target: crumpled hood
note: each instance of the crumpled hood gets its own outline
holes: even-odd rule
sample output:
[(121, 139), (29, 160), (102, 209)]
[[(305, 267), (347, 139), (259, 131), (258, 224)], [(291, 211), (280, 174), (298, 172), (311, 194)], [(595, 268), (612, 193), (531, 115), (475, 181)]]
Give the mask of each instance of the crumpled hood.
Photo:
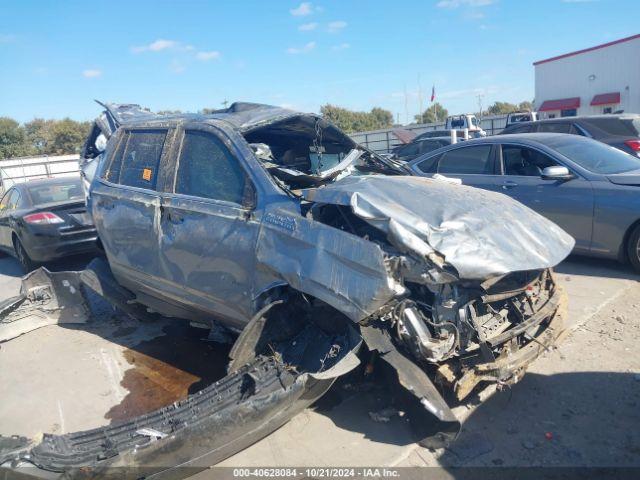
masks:
[(454, 267), (459, 279), (481, 280), (515, 271), (542, 269), (555, 266), (571, 252), (575, 243), (572, 237), (555, 224), (518, 202), (502, 194), (420, 177), (398, 176), (372, 176), (347, 177), (326, 187), (303, 190), (303, 197), (312, 202), (349, 206), (354, 214), (386, 233), (389, 241), (402, 251), (423, 258), (444, 260), (444, 266)]

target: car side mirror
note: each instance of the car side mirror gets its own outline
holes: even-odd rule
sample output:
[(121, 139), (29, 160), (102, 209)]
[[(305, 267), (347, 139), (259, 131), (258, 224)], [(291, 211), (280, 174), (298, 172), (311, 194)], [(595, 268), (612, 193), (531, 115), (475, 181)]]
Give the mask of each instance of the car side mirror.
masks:
[(574, 175), (569, 171), (567, 167), (561, 166), (551, 166), (547, 167), (542, 171), (541, 178), (545, 180), (561, 180), (565, 181), (574, 178)]

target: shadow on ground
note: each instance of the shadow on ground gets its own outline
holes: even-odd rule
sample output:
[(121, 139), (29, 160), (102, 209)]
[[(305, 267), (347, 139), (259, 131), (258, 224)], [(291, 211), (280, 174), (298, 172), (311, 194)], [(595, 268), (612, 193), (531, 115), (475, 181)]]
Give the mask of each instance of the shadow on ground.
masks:
[(612, 278), (636, 280), (640, 280), (640, 274), (633, 269), (629, 263), (621, 263), (614, 260), (594, 258), (574, 255), (572, 255), (554, 269), (558, 274), (578, 275), (583, 276)]
[[(527, 374), (520, 383), (505, 391), (497, 392), (478, 406), (464, 422), (460, 436), (448, 449), (435, 451), (435, 457), (424, 449), (421, 454), (431, 466), (452, 467), (519, 467), (546, 466), (579, 467), (640, 467), (640, 430), (632, 426), (640, 426), (640, 382), (637, 375), (600, 372), (581, 372), (551, 375)], [(330, 409), (322, 408), (322, 399), (318, 404), (317, 411), (327, 416), (339, 428), (360, 432), (366, 439), (397, 445), (409, 445), (416, 440), (407, 427), (405, 418), (394, 417), (387, 423), (376, 423), (369, 418), (368, 411), (386, 405), (378, 389), (358, 395), (357, 401), (336, 405)], [(402, 410), (402, 405), (394, 404), (398, 409)]]
[[(85, 268), (86, 266), (95, 256), (91, 255), (76, 255), (78, 256), (65, 257), (65, 258), (43, 264), (44, 267), (51, 271), (61, 271), (80, 270)], [(24, 273), (21, 266), (15, 257), (4, 254), (4, 255), (0, 260), (0, 275), (11, 277), (22, 277)]]

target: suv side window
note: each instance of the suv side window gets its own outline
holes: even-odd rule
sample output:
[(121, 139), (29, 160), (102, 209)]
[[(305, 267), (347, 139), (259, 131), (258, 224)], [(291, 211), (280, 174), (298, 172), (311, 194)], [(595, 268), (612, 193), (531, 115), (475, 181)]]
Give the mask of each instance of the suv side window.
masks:
[(491, 153), (491, 145), (480, 145), (466, 148), (459, 148), (445, 152), (439, 162), (438, 169), (438, 173), (451, 174), (493, 174), (493, 163)]
[(220, 139), (210, 133), (198, 131), (186, 131), (181, 148), (175, 189), (175, 193), (230, 202), (242, 205), (244, 200), (246, 178), (243, 170), (238, 161), (231, 153)]
[(155, 190), (157, 179), (160, 160), (167, 132), (166, 130), (135, 130), (130, 132), (128, 138), (121, 160), (122, 164), (120, 174), (119, 184), (135, 187)]
[(502, 145), (502, 155), (505, 175), (520, 176), (541, 176), (544, 168), (558, 165), (553, 159), (542, 153), (526, 147), (515, 145)]
[(552, 123), (540, 123), (539, 125), (538, 132), (555, 133), (571, 133), (571, 129), (572, 125), (570, 122), (554, 122)]

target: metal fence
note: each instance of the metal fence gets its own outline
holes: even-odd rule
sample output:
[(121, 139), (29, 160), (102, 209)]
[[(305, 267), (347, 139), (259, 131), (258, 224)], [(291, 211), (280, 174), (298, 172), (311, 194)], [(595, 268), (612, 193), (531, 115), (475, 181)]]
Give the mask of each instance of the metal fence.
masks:
[[(446, 127), (444, 122), (436, 122), (438, 123), (420, 124), (414, 124), (405, 126), (362, 132), (358, 132), (350, 134), (351, 138), (358, 143), (378, 153), (387, 153), (394, 147), (402, 143), (392, 131), (399, 129), (407, 130), (413, 132), (417, 135), (432, 130), (442, 130)], [(498, 133), (505, 128), (506, 124), (507, 115), (484, 117), (480, 122), (482, 129), (486, 131), (488, 135), (493, 135)]]
[(0, 160), (0, 171), (1, 191), (3, 192), (16, 183), (20, 183), (36, 179), (69, 176), (77, 175), (79, 171), (79, 155), (73, 155), (24, 157)]

